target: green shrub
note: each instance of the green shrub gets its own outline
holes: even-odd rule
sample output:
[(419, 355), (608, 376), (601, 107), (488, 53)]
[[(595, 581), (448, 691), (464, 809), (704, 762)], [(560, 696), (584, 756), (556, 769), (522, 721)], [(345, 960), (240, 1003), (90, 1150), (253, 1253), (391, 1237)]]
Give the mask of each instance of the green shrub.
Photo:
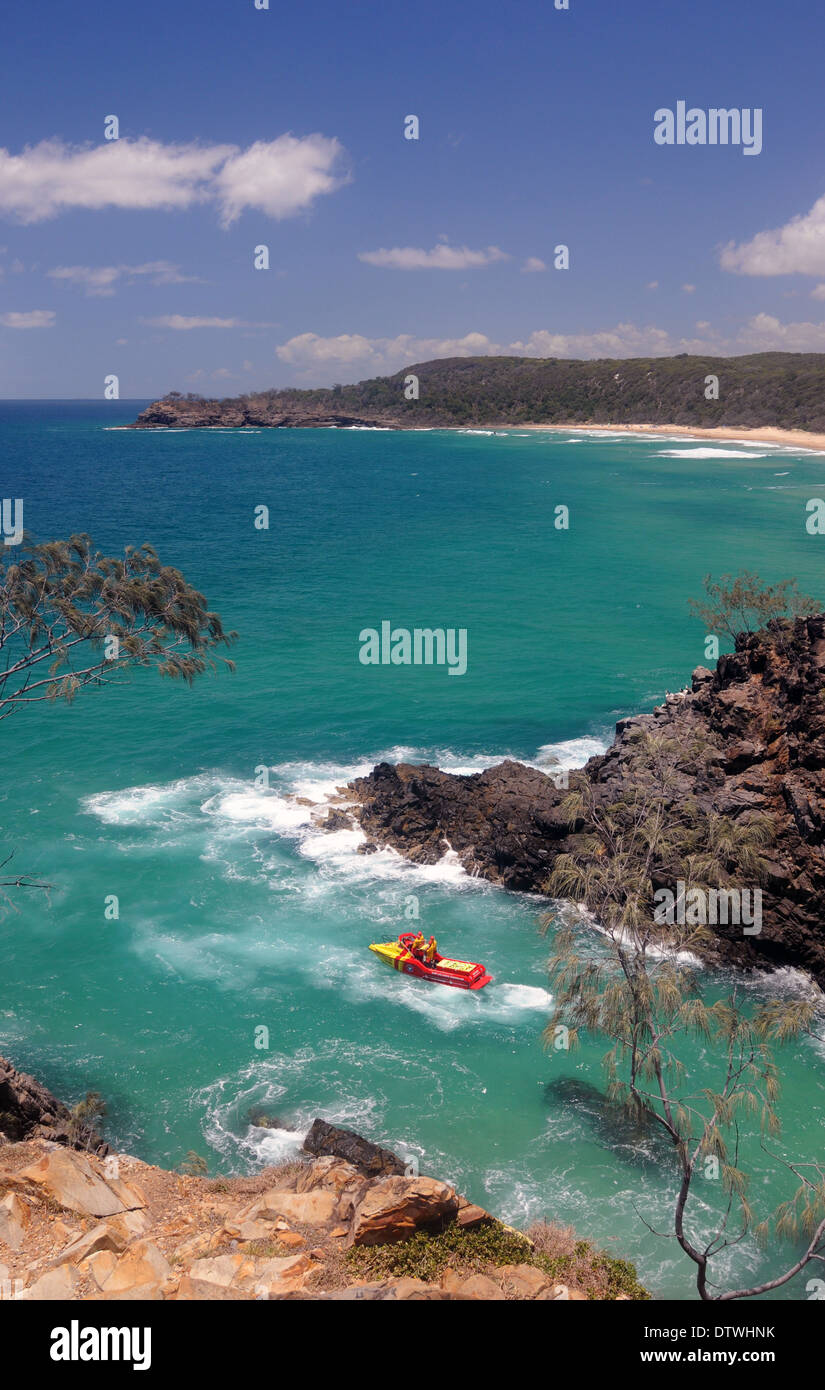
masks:
[(527, 1263), (531, 1259), (532, 1245), (526, 1237), (496, 1222), (490, 1222), (467, 1230), (454, 1222), (440, 1233), (418, 1232), (405, 1241), (393, 1245), (353, 1247), (348, 1253), (347, 1262), (361, 1276), (373, 1276), (377, 1279), (398, 1276), (407, 1276), (431, 1281), (437, 1280), (448, 1267), (476, 1274), (493, 1265)]
[(405, 1241), (393, 1245), (352, 1247), (344, 1260), (354, 1277), (380, 1280), (393, 1277), (410, 1277), (436, 1283), (448, 1268), (467, 1274), (487, 1273), (497, 1266), (527, 1264), (539, 1269), (554, 1282), (564, 1282), (581, 1289), (592, 1299), (615, 1299), (621, 1293), (635, 1300), (646, 1300), (651, 1297), (639, 1282), (633, 1265), (596, 1249), (586, 1241), (578, 1241), (565, 1253), (554, 1255), (538, 1252), (531, 1238), (493, 1220), (469, 1230), (453, 1223), (440, 1233), (418, 1232)]

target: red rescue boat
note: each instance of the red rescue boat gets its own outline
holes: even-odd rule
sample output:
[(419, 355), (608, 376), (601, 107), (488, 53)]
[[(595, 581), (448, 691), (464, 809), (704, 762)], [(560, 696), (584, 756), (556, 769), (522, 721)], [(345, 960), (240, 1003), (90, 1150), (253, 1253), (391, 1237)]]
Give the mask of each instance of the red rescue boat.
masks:
[(486, 973), (485, 967), (478, 963), (460, 961), (436, 954), (433, 965), (429, 965), (410, 949), (417, 933), (405, 932), (399, 935), (397, 942), (373, 943), (369, 946), (379, 957), (398, 971), (435, 983), (470, 990), (477, 990), (489, 983), (492, 977)]

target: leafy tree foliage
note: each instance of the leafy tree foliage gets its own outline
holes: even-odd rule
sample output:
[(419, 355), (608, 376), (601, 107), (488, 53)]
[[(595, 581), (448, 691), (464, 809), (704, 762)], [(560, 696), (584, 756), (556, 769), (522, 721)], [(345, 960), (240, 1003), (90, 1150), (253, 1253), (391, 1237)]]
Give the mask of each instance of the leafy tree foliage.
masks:
[(689, 606), (693, 615), (701, 620), (709, 632), (717, 631), (727, 635), (735, 642), (738, 635), (754, 632), (774, 620), (820, 612), (822, 605), (814, 599), (799, 593), (796, 579), (787, 579), (773, 586), (766, 585), (754, 571), (742, 571), (735, 577), (729, 574), (722, 575), (719, 581), (714, 581), (712, 575), (706, 575), (704, 581), (706, 596), (705, 601), (689, 600)]
[(84, 1099), (76, 1103), (71, 1109), (70, 1130), (76, 1142), (82, 1142), (86, 1148), (96, 1147), (99, 1142), (97, 1126), (107, 1112), (107, 1106), (99, 1092), (89, 1091)]
[(161, 674), (191, 684), (197, 675), (216, 665), (212, 653), (235, 640), (235, 633), (225, 633), (219, 616), (207, 608), (205, 598), (173, 567), (162, 565), (152, 545), (126, 548), (123, 557), (107, 557), (94, 550), (87, 535), (74, 535), (69, 539), (36, 544), (26, 537), (20, 546), (0, 546), (0, 649), (6, 662), (0, 673), (0, 719), (29, 704), (60, 699), (71, 701), (84, 686), (105, 684), (132, 666), (154, 666)]
[[(0, 720), (38, 701), (72, 700), (83, 687), (110, 683), (130, 668), (154, 666), (162, 675), (191, 684), (198, 675), (217, 666), (214, 652), (233, 643), (236, 633), (225, 632), (219, 615), (208, 609), (205, 599), (176, 568), (162, 565), (152, 545), (126, 548), (123, 557), (108, 557), (93, 549), (89, 537), (81, 533), (70, 538), (37, 544), (26, 536), (20, 545), (0, 545)], [(49, 888), (24, 872), (0, 881), (0, 888)], [(0, 891), (0, 901), (6, 905), (12, 900)], [(0, 865), (4, 870), (13, 857), (11, 853)], [(230, 670), (233, 662), (220, 658)]]
[[(754, 1296), (781, 1287), (813, 1261), (825, 1262), (825, 1161), (791, 1162), (777, 1150), (779, 1077), (771, 1048), (814, 1028), (815, 1006), (806, 1000), (776, 1001), (748, 1009), (736, 988), (711, 1005), (702, 1000), (695, 971), (696, 953), (708, 940), (707, 927), (655, 921), (653, 880), (684, 879), (687, 891), (730, 884), (735, 874), (758, 879), (763, 869), (761, 851), (770, 838), (770, 823), (760, 816), (732, 823), (679, 797), (681, 761), (713, 757), (710, 746), (683, 748), (663, 736), (641, 735), (622, 798), (603, 808), (590, 781), (580, 774), (565, 804), (575, 838), (573, 851), (557, 859), (547, 890), (590, 907), (606, 933), (608, 952), (602, 961), (580, 953), (576, 928), (567, 920), (557, 931), (550, 967), (555, 1008), (544, 1034), (548, 1046), (555, 1046), (561, 1027), (571, 1047), (584, 1031), (612, 1044), (604, 1059), (610, 1101), (665, 1132), (674, 1158), (676, 1189), (672, 1232), (666, 1232), (695, 1264), (697, 1290), (701, 1299), (726, 1301)], [(759, 1242), (790, 1236), (802, 1241), (801, 1254), (780, 1276), (757, 1285), (722, 1290), (713, 1280), (714, 1262), (723, 1250), (740, 1245), (750, 1234)], [(749, 1180), (740, 1163), (742, 1136), (755, 1125), (774, 1162), (784, 1165), (797, 1181), (794, 1192), (775, 1212), (759, 1217), (750, 1203)], [(693, 1082), (683, 1060), (683, 1045), (698, 1040), (712, 1060), (716, 1081), (706, 1087)], [(722, 1201), (715, 1206), (697, 1195), (697, 1178), (706, 1174), (709, 1161), (717, 1166)], [(554, 915), (547, 916), (544, 927), (557, 926)]]
[[(657, 358), (578, 360), (491, 356), (440, 359), (406, 366), (396, 374), (331, 388), (269, 390), (217, 401), (171, 393), (165, 403), (183, 409), (189, 422), (274, 423), (285, 416), (319, 417), (346, 414), (399, 424), (439, 426), (540, 423), (636, 423), (749, 427), (770, 426), (825, 432), (825, 397), (821, 391), (825, 358), (822, 354), (763, 353), (730, 358), (684, 355)], [(404, 379), (411, 372), (420, 379), (419, 400), (405, 400)], [(710, 374), (720, 379), (719, 400), (705, 398), (705, 378)]]

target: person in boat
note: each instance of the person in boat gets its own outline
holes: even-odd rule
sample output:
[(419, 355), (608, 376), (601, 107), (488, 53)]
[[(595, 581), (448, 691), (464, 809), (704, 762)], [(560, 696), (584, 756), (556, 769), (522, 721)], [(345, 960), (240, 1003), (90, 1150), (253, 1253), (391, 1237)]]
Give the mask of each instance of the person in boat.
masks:
[(425, 954), (425, 943), (423, 933), (419, 931), (417, 935), (412, 941), (410, 949), (414, 957), (423, 961)]
[(425, 962), (429, 967), (433, 967), (436, 963), (438, 954), (437, 949), (437, 941), (432, 934), (425, 948), (424, 954)]

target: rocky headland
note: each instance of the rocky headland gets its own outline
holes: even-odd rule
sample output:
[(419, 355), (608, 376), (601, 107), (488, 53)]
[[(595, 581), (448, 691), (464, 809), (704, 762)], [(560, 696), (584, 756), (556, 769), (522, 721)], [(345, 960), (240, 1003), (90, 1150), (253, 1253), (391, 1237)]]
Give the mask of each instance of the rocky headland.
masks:
[[(674, 751), (668, 808), (675, 818), (691, 802), (699, 813), (738, 822), (758, 816), (770, 825), (770, 837), (761, 854), (764, 869), (761, 931), (748, 935), (734, 922), (714, 924), (706, 952), (712, 960), (749, 967), (797, 966), (825, 988), (825, 653), (825, 615), (772, 622), (764, 630), (739, 636), (734, 653), (720, 657), (715, 672), (699, 666), (693, 673), (691, 688), (672, 694), (651, 713), (619, 720), (611, 749), (591, 759), (584, 770), (597, 806), (616, 805), (638, 785), (640, 748), (647, 733), (662, 737)], [(515, 890), (548, 894), (548, 879), (558, 855), (570, 852), (593, 827), (582, 821), (572, 824), (562, 806), (568, 793), (540, 770), (510, 760), (476, 775), (453, 775), (428, 766), (382, 764), (350, 785), (351, 814), (367, 835), (366, 849), (389, 845), (412, 860), (433, 864), (450, 848), (469, 872)], [(673, 888), (681, 867), (671, 858), (652, 864), (652, 888)], [(342, 813), (338, 808), (329, 815), (338, 824)]]
[(170, 396), (157, 401), (140, 413), (132, 427), (141, 429), (250, 428), (333, 428), (362, 427), (404, 428), (404, 422), (398, 413), (335, 409), (332, 402), (304, 402), (292, 400), (290, 393), (286, 393), (287, 399), (283, 401), (258, 400), (254, 397), (232, 399), (224, 401), (202, 399), (197, 397)]
[[(777, 352), (720, 358), (685, 354), (656, 358), (583, 360), (496, 356), (444, 358), (412, 364), (393, 374), (329, 388), (282, 388), (215, 400), (173, 391), (140, 413), (134, 428), (191, 428), (379, 427), (400, 429), (548, 424), (570, 425), (603, 424), (759, 428), (825, 432), (821, 384), (825, 355)], [(724, 385), (716, 400), (707, 398), (706, 387), (709, 374)]]
[(37, 1301), (348, 1300), (406, 1301), (647, 1299), (631, 1265), (576, 1239), (575, 1232), (543, 1222), (519, 1233), (461, 1196), (450, 1183), (413, 1172), (391, 1151), (318, 1119), (307, 1134), (299, 1157), (250, 1177), (205, 1178), (166, 1170), (121, 1153), (87, 1154), (43, 1137), (0, 1141), (0, 1297)]

